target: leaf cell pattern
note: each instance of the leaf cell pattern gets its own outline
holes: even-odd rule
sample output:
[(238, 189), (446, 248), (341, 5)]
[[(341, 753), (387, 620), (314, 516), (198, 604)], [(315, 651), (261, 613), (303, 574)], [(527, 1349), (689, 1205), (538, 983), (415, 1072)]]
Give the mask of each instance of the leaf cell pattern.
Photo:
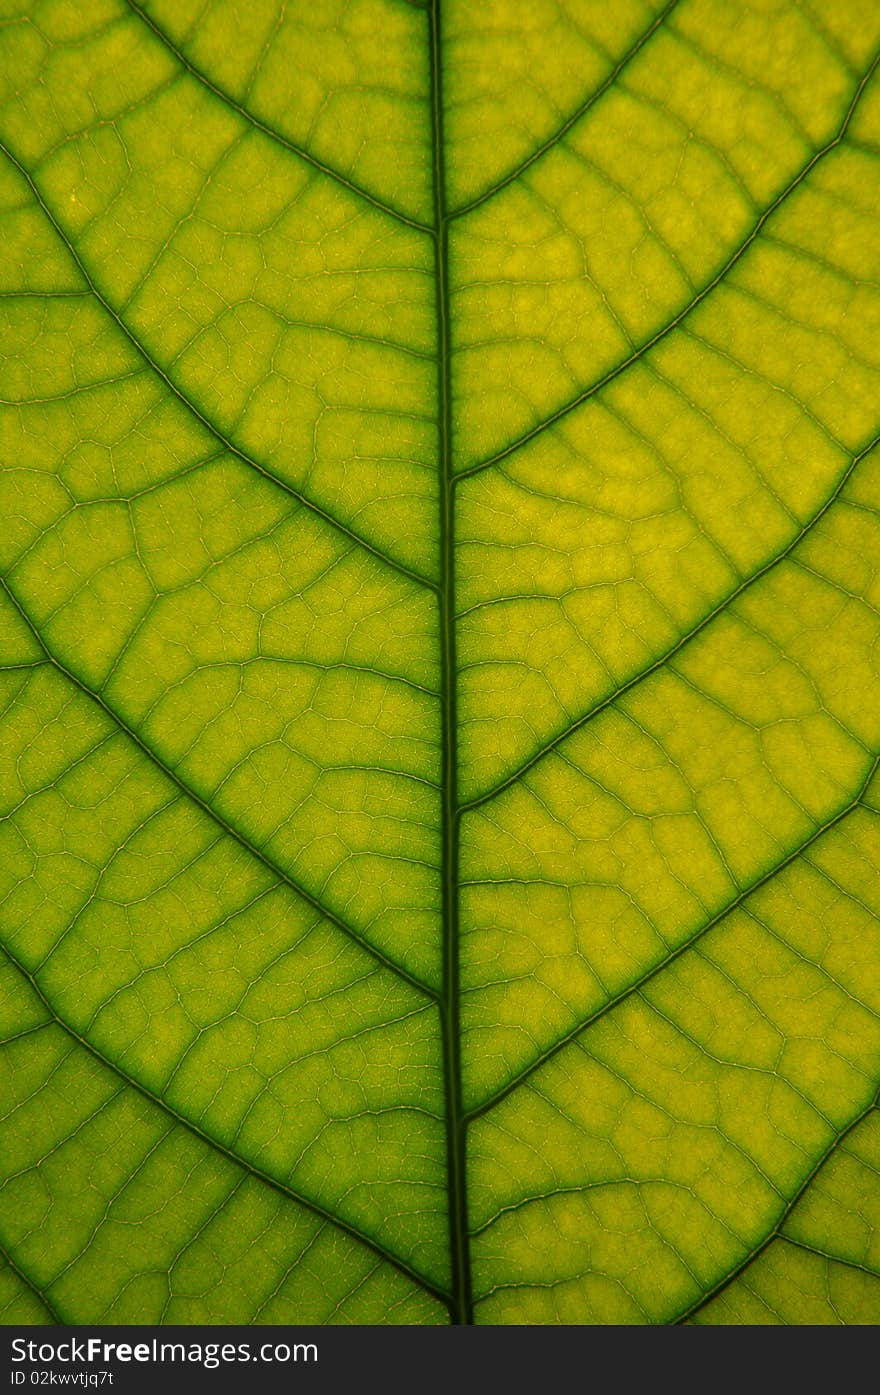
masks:
[(5, 0), (0, 17), (0, 663), (0, 922), (3, 1073), (0, 1304), (4, 1322), (862, 1323), (880, 1320), (880, 532), (879, 8), (868, 0), (491, 0), (88, 0)]

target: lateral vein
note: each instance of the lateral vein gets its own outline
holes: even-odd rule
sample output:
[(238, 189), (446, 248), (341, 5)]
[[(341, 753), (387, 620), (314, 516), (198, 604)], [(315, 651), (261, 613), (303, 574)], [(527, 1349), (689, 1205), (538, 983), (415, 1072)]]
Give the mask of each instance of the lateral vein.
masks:
[(821, 1170), (846, 1139), (880, 1104), (880, 1089), (865, 1108), (839, 1133), (834, 1137), (786, 1204), (773, 1226), (757, 1245), (753, 1248), (717, 1282), (689, 1306), (670, 1320), (669, 1325), (683, 1325), (723, 1291), (761, 1255), (775, 1239), (780, 1238), (783, 1227), (797, 1205), (807, 1192)]
[(301, 145), (293, 141), (259, 118), (213, 81), (194, 64), (152, 17), (147, 14), (137, 0), (124, 0), (128, 7), (143, 23), (166, 50), (197, 82), (249, 124), (271, 140), (376, 209), (387, 217), (421, 232), (431, 234), (433, 230), (430, 225), (408, 215), (401, 210), (383, 200), (314, 155)]
[(744, 580), (706, 615), (658, 658), (627, 680), (555, 735), (495, 786), (460, 805), (462, 815), (491, 801), (519, 780), (545, 757), (631, 690), (649, 678), (696, 638), (716, 619), (727, 611), (737, 599), (794, 553), (825, 515), (840, 498), (860, 462), (880, 443), (879, 435), (853, 456), (828, 497), (785, 547)]
[(757, 219), (747, 236), (717, 273), (677, 315), (623, 360), (593, 383), (506, 446), (489, 457), (459, 471), (454, 479), (456, 484), (498, 464), (515, 453), (601, 391), (663, 340), (686, 319), (727, 276), (757, 238), (767, 222), (809, 175), (817, 164), (843, 141), (858, 105), (880, 61), (879, 51), (859, 82), (837, 133), (817, 151)]
[(680, 0), (668, 0), (667, 3), (624, 55), (612, 67), (604, 79), (594, 90), (555, 131), (551, 136), (503, 177), (479, 195), (449, 213), (449, 220), (465, 216), (483, 205), (515, 181), (529, 168), (563, 140), (565, 136), (615, 84), (625, 70), (651, 40), (678, 4)]
[(688, 938), (639, 977), (578, 1023), (524, 1067), (501, 1088), (479, 1105), (467, 1111), (465, 1116), (467, 1124), (490, 1112), (536, 1072), (616, 1007), (638, 992), (672, 963), (687, 952), (717, 925), (760, 889), (781, 873), (824, 835), (841, 823), (863, 802), (865, 794), (880, 765), (880, 756), (875, 756), (856, 793), (849, 802), (770, 869), (742, 890)]
[(47, 203), (32, 175), (7, 146), (0, 141), (0, 151), (15, 168), (27, 183), (42, 212), (73, 259), (90, 292), (114, 322), (127, 341), (144, 362), (162, 381), (175, 398), (225, 450), (259, 474), (329, 526), (386, 566), (420, 586), (436, 592), (436, 582), (395, 559), (349, 527), (291, 484), (259, 462), (236, 444), (204, 414), (151, 355), (100, 290), (75, 245), (64, 230)]
[(383, 1245), (351, 1223), (342, 1219), (323, 1206), (245, 1159), (178, 1111), (167, 1101), (129, 1074), (73, 1027), (59, 1012), (43, 990), (35, 977), (4, 943), (0, 943), (0, 950), (12, 966), (24, 977), (58, 1026), (97, 1061), (116, 1076), (122, 1083), (135, 1091), (206, 1145), (285, 1198), (294, 1202), (364, 1245), (420, 1287), (448, 1306), (448, 1294)]
[(414, 976), (375, 946), (334, 911), (327, 907), (268, 854), (252, 843), (182, 779), (135, 729), (97, 692), (90, 687), (50, 649), (6, 577), (0, 575), (0, 586), (52, 665), (83, 694), (92, 700), (120, 731), (130, 739), (164, 777), (250, 855), (259, 861), (281, 882), (289, 887), (312, 908), (384, 967), (418, 991), (435, 1000), (438, 996), (435, 990)]

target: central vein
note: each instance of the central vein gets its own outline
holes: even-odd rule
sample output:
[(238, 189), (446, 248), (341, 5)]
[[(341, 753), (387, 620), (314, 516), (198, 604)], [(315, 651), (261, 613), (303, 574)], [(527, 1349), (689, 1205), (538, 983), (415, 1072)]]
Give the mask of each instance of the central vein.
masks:
[(455, 547), (452, 442), (453, 419), (451, 394), (448, 220), (446, 204), (442, 85), (440, 0), (431, 0), (430, 29), (434, 226), (438, 378), (439, 523), (440, 558), (439, 615), (441, 656), (442, 786), (442, 924), (443, 984), (440, 1004), (446, 1112), (447, 1162), (453, 1322), (469, 1324), (473, 1321), (467, 1219), (465, 1130), (461, 1071), (458, 872), (459, 834), (457, 732), (457, 674), (455, 617)]

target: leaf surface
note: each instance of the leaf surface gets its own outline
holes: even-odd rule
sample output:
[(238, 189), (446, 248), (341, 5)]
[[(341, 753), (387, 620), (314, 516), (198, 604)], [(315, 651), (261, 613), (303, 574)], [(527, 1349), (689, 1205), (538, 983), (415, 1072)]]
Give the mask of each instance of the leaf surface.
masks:
[(860, 1323), (880, 1320), (880, 530), (880, 247), (877, 243), (880, 13), (866, 1), (730, 5), (714, 0), (465, 4), (465, 0), (214, 0), (7, 1), (0, 25), (0, 507), (2, 1122), (0, 1311), (5, 1322)]

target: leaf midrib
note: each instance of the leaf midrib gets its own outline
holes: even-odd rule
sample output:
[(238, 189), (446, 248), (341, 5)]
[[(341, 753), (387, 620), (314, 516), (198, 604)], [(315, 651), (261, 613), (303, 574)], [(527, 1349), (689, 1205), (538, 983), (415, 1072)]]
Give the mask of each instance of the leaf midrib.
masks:
[(454, 426), (451, 357), (451, 313), (449, 287), (449, 216), (446, 200), (446, 185), (440, 0), (432, 0), (428, 15), (431, 88), (432, 167), (437, 338), (439, 517), (441, 578), (438, 595), (441, 654), (441, 688), (442, 992), (440, 1002), (446, 1130), (450, 1263), (452, 1298), (450, 1311), (453, 1324), (472, 1325), (473, 1311), (467, 1197), (466, 1123), (463, 1102), (460, 1007), (459, 863), (458, 730), (457, 702), (455, 482), (453, 448)]

